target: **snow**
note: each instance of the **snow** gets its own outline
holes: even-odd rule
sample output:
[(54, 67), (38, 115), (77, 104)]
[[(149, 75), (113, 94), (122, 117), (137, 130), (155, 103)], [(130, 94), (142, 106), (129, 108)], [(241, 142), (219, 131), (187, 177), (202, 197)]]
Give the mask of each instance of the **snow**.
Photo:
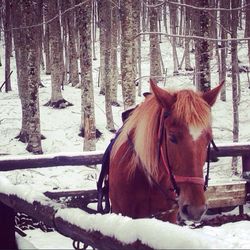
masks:
[[(190, 229), (188, 225), (183, 227), (151, 219), (134, 220), (116, 215), (89, 215), (77, 209), (60, 209), (56, 215), (67, 218), (78, 226), (91, 230), (99, 230), (124, 242), (131, 242), (137, 238), (155, 248), (194, 248), (204, 249), (208, 248), (245, 249), (250, 247), (249, 229), (250, 221), (242, 221), (234, 223), (230, 223), (217, 227), (206, 226), (198, 229)], [(95, 189), (98, 176), (100, 170), (99, 166), (92, 169), (82, 166), (64, 166), (39, 169), (18, 170), (1, 173), (0, 178), (0, 190), (8, 194), (15, 194), (30, 202), (37, 198), (42, 201), (47, 199), (41, 192), (48, 191), (54, 191), (88, 189)], [(80, 95), (80, 89), (64, 86), (63, 97), (75, 105), (58, 111), (44, 105), (50, 98), (50, 77), (42, 73), (42, 81), (45, 87), (39, 89), (42, 134), (47, 138), (41, 142), (45, 156), (52, 157), (56, 155), (68, 155), (83, 154), (83, 139), (78, 136), (80, 125)], [(21, 125), (21, 107), (16, 84), (16, 72), (14, 58), (10, 58), (13, 72), (11, 76), (13, 91), (8, 93), (0, 92), (0, 155), (6, 155), (1, 157), (8, 159), (14, 156), (18, 159), (30, 159), (42, 157), (29, 154), (25, 149), (26, 145), (13, 138), (19, 133)], [(221, 144), (232, 141), (232, 129), (231, 78), (227, 76), (227, 103), (218, 100), (212, 109), (213, 115), (213, 129), (215, 142)], [(55, 232), (46, 233), (37, 228), (36, 230), (26, 230), (27, 237), (22, 238), (17, 235), (18, 242), (20, 249), (73, 249), (72, 240)], [(104, 111), (104, 97), (100, 95), (97, 85), (99, 61), (93, 61), (93, 76), (95, 88), (96, 123), (98, 129), (104, 134), (97, 141), (97, 153), (102, 152), (107, 146), (110, 140), (114, 135), (105, 129), (106, 125)], [(241, 82), (241, 97), (239, 109), (240, 115), (240, 132), (239, 139), (242, 144), (250, 144), (250, 135), (249, 124), (250, 120), (249, 103), (249, 91), (246, 73), (240, 74)], [(165, 41), (161, 45), (164, 64), (168, 69), (167, 86), (171, 88), (193, 88), (191, 75), (172, 76), (172, 50), (168, 49), (169, 43)], [(240, 176), (232, 176), (230, 169), (230, 158), (222, 158), (219, 162), (211, 164), (211, 179), (210, 184), (217, 185), (223, 183), (229, 183), (241, 180)], [(148, 42), (142, 42), (143, 49), (142, 68), (142, 75), (148, 75), (149, 69), (148, 53), (149, 49)], [(121, 117), (123, 107), (113, 107), (116, 130), (122, 125)], [(239, 57), (243, 65), (248, 65), (246, 45), (239, 46)], [(215, 60), (212, 64), (212, 83), (214, 87), (218, 82), (218, 75)], [(144, 92), (149, 90), (148, 78), (143, 78), (142, 86)], [(0, 69), (0, 83), (4, 82), (4, 64)], [(249, 204), (245, 204), (244, 209), (250, 215)], [(0, 55), (3, 55), (3, 46), (0, 46)], [(137, 97), (137, 102), (141, 101), (144, 97)], [(122, 86), (118, 85), (119, 94)], [(122, 102), (121, 95), (117, 99)], [(237, 213), (236, 209), (231, 213)]]

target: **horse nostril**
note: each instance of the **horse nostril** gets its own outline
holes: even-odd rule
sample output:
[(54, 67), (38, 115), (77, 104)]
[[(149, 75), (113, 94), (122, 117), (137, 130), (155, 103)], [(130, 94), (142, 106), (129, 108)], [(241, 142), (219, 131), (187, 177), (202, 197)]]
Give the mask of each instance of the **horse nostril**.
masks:
[(188, 205), (184, 205), (182, 208), (182, 212), (184, 215), (188, 215)]

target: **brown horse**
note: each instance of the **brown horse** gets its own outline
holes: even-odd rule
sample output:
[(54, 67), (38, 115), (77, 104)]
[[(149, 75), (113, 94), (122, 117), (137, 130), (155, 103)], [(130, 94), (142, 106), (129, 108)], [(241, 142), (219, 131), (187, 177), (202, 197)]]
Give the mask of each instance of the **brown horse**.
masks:
[(182, 219), (187, 220), (199, 221), (207, 209), (204, 191), (203, 167), (206, 160), (206, 154), (208, 145), (212, 139), (211, 120), (211, 107), (215, 102), (223, 83), (205, 93), (195, 92), (191, 90), (183, 90), (172, 92), (161, 89), (150, 79), (151, 87), (153, 94), (147, 96), (144, 101), (133, 111), (125, 122), (112, 148), (110, 157), (109, 178), (109, 190), (112, 212), (119, 213), (133, 218), (152, 217), (176, 223), (178, 210)]

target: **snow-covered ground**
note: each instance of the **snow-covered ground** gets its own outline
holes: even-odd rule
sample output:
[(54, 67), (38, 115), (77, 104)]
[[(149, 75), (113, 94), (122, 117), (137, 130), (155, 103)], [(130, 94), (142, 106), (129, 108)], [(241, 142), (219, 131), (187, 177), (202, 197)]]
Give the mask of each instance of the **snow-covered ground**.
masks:
[[(43, 106), (50, 98), (50, 77), (42, 73), (42, 81), (45, 87), (40, 89), (41, 130), (46, 139), (42, 143), (44, 154), (63, 152), (82, 152), (83, 146), (83, 139), (78, 136), (80, 124), (80, 90), (66, 85), (63, 94), (64, 98), (75, 105), (66, 109), (58, 110)], [(244, 221), (235, 223), (229, 223), (219, 227), (211, 227), (207, 226), (199, 229), (190, 229), (186, 226), (182, 228), (178, 226), (166, 224), (155, 228), (159, 243), (158, 247), (181, 248), (242, 248), (250, 248), (249, 230), (250, 222)], [(43, 191), (47, 190), (84, 189), (95, 187), (99, 172), (99, 168), (91, 170), (83, 166), (67, 166), (42, 169), (19, 170), (3, 173), (14, 185), (24, 184), (32, 190)], [(21, 107), (17, 89), (14, 57), (11, 59), (13, 73), (11, 78), (13, 90), (8, 93), (0, 92), (0, 155), (8, 154), (13, 155), (30, 155), (25, 149), (26, 145), (13, 138), (20, 132), (21, 122)], [(213, 129), (215, 142), (232, 142), (232, 125), (231, 78), (227, 76), (227, 102), (218, 101), (213, 108)], [(41, 249), (73, 249), (72, 240), (53, 232), (45, 233), (38, 229), (26, 231), (27, 235), (24, 239), (18, 238), (22, 249), (36, 248)], [(98, 61), (94, 61), (93, 74), (94, 72), (96, 126), (103, 134), (97, 141), (97, 150), (105, 150), (113, 134), (106, 130), (104, 96), (99, 95), (99, 89), (97, 85), (98, 69)], [(241, 73), (241, 99), (239, 108), (240, 112), (240, 142), (250, 142), (250, 114), (249, 109), (250, 103), (247, 74)], [(172, 51), (169, 47), (169, 43), (164, 42), (161, 45), (164, 64), (168, 71), (166, 87), (185, 88), (183, 87), (193, 88), (192, 81), (192, 76), (185, 76), (181, 74), (177, 76), (172, 76)], [(212, 181), (217, 182), (239, 178), (231, 175), (230, 166), (230, 159), (222, 159), (217, 163), (212, 165)], [(142, 75), (148, 75), (149, 69), (149, 61), (148, 57), (149, 49), (147, 42), (143, 42)], [(120, 230), (125, 233), (132, 232), (128, 235), (138, 234), (134, 222), (129, 220), (128, 225), (123, 221)], [(120, 127), (123, 107), (113, 107), (116, 129)], [(239, 58), (244, 65), (248, 65), (246, 48), (243, 44), (239, 49)], [(211, 62), (212, 70), (212, 85), (215, 86), (218, 82), (218, 75), (215, 61)], [(141, 221), (140, 227), (145, 228), (145, 235), (152, 234), (146, 221)], [(142, 86), (144, 92), (149, 90), (148, 78), (143, 78)], [(0, 86), (4, 79), (4, 64), (0, 69)], [(103, 221), (107, 228), (112, 227), (114, 219)], [(0, 46), (0, 55), (3, 56), (3, 46)], [(249, 212), (249, 205), (245, 205), (245, 211)], [(204, 245), (200, 245), (200, 239), (204, 239)], [(121, 94), (117, 99), (122, 103)], [(140, 102), (142, 98), (138, 97), (136, 102)], [(29, 245), (26, 239), (32, 243), (33, 247)], [(163, 234), (167, 229), (168, 235)], [(159, 224), (156, 220), (154, 225)]]

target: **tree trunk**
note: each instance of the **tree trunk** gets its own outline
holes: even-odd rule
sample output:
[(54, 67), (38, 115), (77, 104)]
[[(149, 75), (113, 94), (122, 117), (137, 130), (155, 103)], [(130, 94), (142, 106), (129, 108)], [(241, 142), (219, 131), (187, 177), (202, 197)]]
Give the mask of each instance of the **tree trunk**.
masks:
[[(118, 8), (115, 6), (113, 6), (111, 12), (112, 10), (112, 21), (111, 26), (112, 24), (111, 31), (112, 29), (111, 42), (111, 66), (110, 64), (111, 70), (111, 82), (110, 80), (111, 86), (111, 104), (114, 106), (120, 106), (117, 100), (117, 89), (119, 76), (118, 61), (117, 59), (118, 55), (118, 27), (119, 23), (118, 12)], [(118, 4), (118, 1), (115, 1), (116, 4)]]
[[(245, 33), (246, 37), (250, 38), (248, 37), (250, 37), (250, 0), (246, 0), (246, 6), (247, 4), (246, 11), (246, 16), (245, 29)], [(249, 38), (248, 40), (248, 52), (249, 66), (250, 68), (250, 40)]]
[(44, 21), (46, 22), (45, 25), (44, 43), (45, 61), (45, 73), (46, 75), (50, 75), (51, 74), (50, 51), (49, 41), (50, 33), (49, 24), (47, 23), (49, 19), (48, 14), (48, 5), (47, 0), (45, 0), (44, 5)]
[(58, 14), (59, 14), (59, 10), (57, 1), (53, 1), (47, 0), (48, 8), (48, 19), (54, 19), (49, 23), (50, 37), (49, 35), (50, 55), (51, 80), (51, 99), (46, 105), (52, 106), (54, 108), (64, 108), (67, 106), (72, 105), (63, 98), (61, 90), (61, 86), (63, 86), (64, 80), (64, 71), (63, 52), (63, 48), (61, 36), (61, 31), (60, 22)]
[[(32, 27), (26, 29), (26, 34), (27, 38), (26, 43), (27, 55), (28, 53), (27, 68), (28, 96), (29, 104), (28, 108), (29, 114), (29, 137), (28, 141), (27, 150), (35, 154), (42, 154), (40, 122), (39, 99), (39, 95), (38, 91), (40, 80), (40, 47), (36, 45), (38, 45), (40, 36), (39, 27)], [(37, 15), (39, 4), (38, 5), (39, 0), (25, 0), (23, 16), (27, 20), (25, 25), (30, 26), (38, 23), (39, 19)]]
[(11, 78), (7, 76), (9, 76), (11, 70), (10, 69), (10, 63), (11, 51), (12, 47), (11, 45), (12, 41), (11, 26), (11, 21), (10, 6), (10, 2), (11, 1), (7, 0), (5, 2), (5, 9), (4, 28), (5, 46), (5, 92), (11, 91), (12, 90), (11, 85)]
[[(174, 35), (176, 35), (177, 33), (177, 7), (175, 4), (171, 4), (170, 2), (169, 6), (170, 14), (170, 23), (171, 33)], [(177, 42), (177, 38), (174, 36), (171, 38), (172, 51), (173, 61), (174, 70), (173, 68), (173, 73), (174, 75), (178, 74), (178, 70), (179, 66), (177, 53), (176, 46)], [(176, 2), (176, 0), (172, 1), (175, 2)]]
[[(210, 68), (209, 45), (208, 41), (205, 39), (196, 39), (195, 42), (195, 62), (196, 68), (195, 66), (196, 72), (196, 86), (199, 91), (205, 92), (209, 90), (210, 90), (211, 86), (210, 81)], [(196, 22), (194, 27), (195, 35), (204, 37), (204, 38), (208, 37), (208, 35), (209, 19), (208, 14), (205, 8), (209, 6), (208, 4), (208, 0), (195, 0), (195, 6), (204, 8), (204, 10), (197, 10), (193, 11), (194, 19), (195, 17)]]
[[(161, 79), (162, 74), (161, 61), (161, 53), (159, 41), (159, 35), (157, 34), (150, 34), (150, 77), (153, 79), (157, 80)], [(157, 12), (157, 8), (150, 8), (149, 11), (150, 28), (150, 32), (158, 32), (158, 25), (157, 21), (158, 17)], [(150, 3), (152, 5), (156, 4), (156, 0), (150, 0), (149, 4)]]
[(111, 5), (109, 0), (102, 0), (99, 4), (100, 23), (100, 27), (103, 31), (103, 38), (104, 66), (103, 70), (104, 70), (103, 80), (105, 87), (105, 99), (106, 121), (106, 128), (110, 131), (115, 131), (113, 117), (111, 102), (111, 67), (112, 69), (111, 62), (111, 46), (112, 38), (111, 38), (113, 34), (111, 30), (111, 21), (110, 17), (112, 16), (111, 9)]
[[(228, 16), (229, 11), (221, 10), (220, 13), (221, 32), (221, 39), (224, 39), (222, 40), (221, 44), (221, 57), (220, 78), (220, 82), (224, 80), (226, 81), (226, 66), (227, 50), (227, 43), (226, 41), (222, 41), (225, 39), (227, 39), (227, 34), (228, 24), (230, 16), (229, 14)], [(226, 101), (226, 82), (225, 82), (224, 86), (223, 86), (221, 91), (220, 98), (222, 101)], [(229, 9), (230, 7), (230, 1), (221, 1), (220, 3), (220, 7), (225, 9), (225, 8)]]
[(132, 0), (128, 0), (126, 1), (121, 1), (121, 34), (121, 66), (122, 88), (122, 92), (123, 96), (124, 108), (126, 109), (135, 104), (135, 80), (133, 53), (134, 42), (133, 35), (133, 25), (132, 4)]
[[(78, 8), (77, 20), (79, 32), (80, 42), (80, 57), (81, 79), (81, 105), (82, 109), (81, 118), (81, 124), (84, 135), (84, 143), (83, 150), (85, 151), (96, 150), (96, 127), (95, 122), (94, 99), (93, 81), (92, 74), (92, 53), (91, 30), (91, 2), (87, 1), (84, 5), (80, 5)], [(77, 4), (81, 3), (81, 0), (77, 0)]]
[[(188, 71), (193, 71), (193, 69), (191, 65), (190, 54), (190, 48), (189, 43), (190, 45), (190, 40), (189, 38), (185, 38), (184, 41), (185, 52), (184, 58), (185, 56), (185, 70)], [(191, 18), (190, 16), (192, 12), (191, 13), (190, 8), (186, 7), (185, 8), (185, 18), (186, 22), (185, 31), (185, 35), (190, 35), (191, 23)], [(187, 0), (185, 0), (185, 3), (187, 3)]]
[(42, 152), (41, 141), (40, 120), (38, 92), (38, 88), (40, 81), (40, 56), (40, 47), (37, 46), (39, 38), (38, 26), (24, 29), (19, 27), (31, 26), (38, 23), (39, 16), (37, 15), (39, 6), (38, 0), (24, 0), (26, 1), (13, 2), (12, 9), (13, 30), (14, 38), (16, 60), (17, 76), (19, 93), (22, 107), (22, 128), (18, 138), (23, 142), (28, 142), (27, 150), (36, 154), (41, 154)]
[[(238, 142), (239, 136), (239, 119), (238, 104), (239, 106), (238, 97), (239, 96), (238, 89), (238, 64), (237, 45), (237, 41), (233, 40), (235, 41), (231, 41), (231, 53), (232, 73), (232, 90), (233, 110), (233, 142)], [(232, 38), (237, 38), (238, 15), (238, 10), (231, 10), (231, 14), (233, 22), (231, 22), (231, 30)], [(232, 162), (232, 173), (234, 174), (238, 174), (237, 167), (237, 157), (233, 157)], [(233, 0), (231, 0), (231, 9), (235, 9), (235, 8), (239, 7), (237, 1)]]
[(99, 32), (100, 56), (100, 69), (99, 67), (100, 73), (100, 93), (101, 95), (105, 95), (105, 80), (104, 82), (105, 72), (105, 51), (104, 49), (105, 45), (105, 32), (103, 24), (104, 21), (107, 16), (106, 15), (101, 9), (102, 9), (102, 1), (99, 1), (98, 4), (99, 22)]
[[(69, 49), (68, 47), (69, 65), (69, 81), (72, 85), (73, 86), (77, 86), (79, 83), (78, 64), (77, 56), (76, 41), (76, 37), (74, 23), (75, 16), (73, 10), (72, 10), (68, 12), (67, 20), (68, 32), (69, 39), (68, 43)], [(71, 0), (70, 2), (67, 0), (66, 2), (70, 3), (70, 4), (66, 6), (69, 7), (69, 8), (75, 6), (74, 1)]]
[(27, 51), (23, 45), (26, 44), (26, 38), (23, 34), (23, 30), (19, 28), (26, 25), (23, 19), (22, 12), (21, 4), (17, 1), (13, 1), (11, 8), (12, 19), (13, 29), (13, 33), (15, 52), (16, 65), (17, 77), (18, 90), (21, 103), (22, 111), (22, 122), (20, 134), (16, 136), (20, 141), (25, 143), (28, 142), (28, 129), (29, 123), (28, 119), (29, 117), (29, 113), (28, 108), (29, 110), (28, 94), (27, 92), (28, 88), (28, 84), (26, 63), (28, 59)]

